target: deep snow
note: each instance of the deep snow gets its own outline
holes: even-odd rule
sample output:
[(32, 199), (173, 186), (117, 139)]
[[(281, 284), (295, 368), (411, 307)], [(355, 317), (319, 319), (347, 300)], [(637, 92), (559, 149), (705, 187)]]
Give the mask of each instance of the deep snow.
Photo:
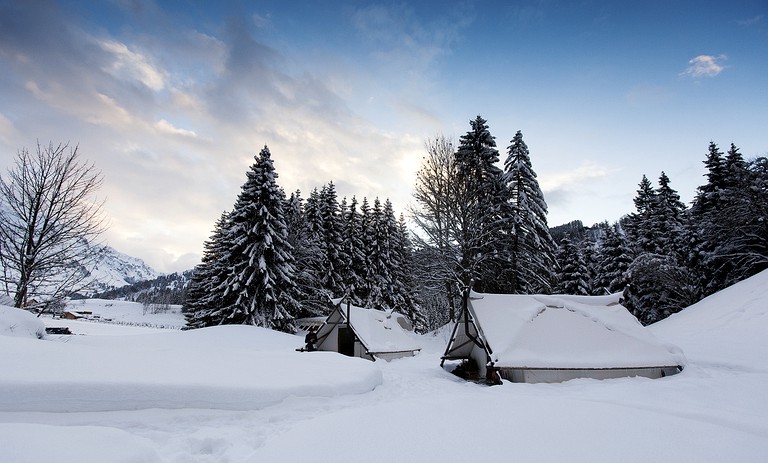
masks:
[(462, 381), (438, 366), (447, 341), (445, 332), (417, 339), (424, 350), (416, 357), (376, 363), (325, 353), (296, 353), (302, 338), (246, 327), (224, 327), (186, 332), (156, 330), (155, 334), (125, 335), (89, 334), (41, 341), (34, 338), (0, 336), (0, 389), (0, 462), (21, 462), (303, 462), (320, 460), (382, 462), (495, 460), (613, 462), (683, 461), (710, 462), (730, 461), (763, 462), (768, 454), (768, 302), (768, 271), (725, 290), (650, 328), (658, 338), (681, 347), (689, 362), (681, 374), (661, 379), (575, 380), (559, 384), (510, 384), (492, 388)]

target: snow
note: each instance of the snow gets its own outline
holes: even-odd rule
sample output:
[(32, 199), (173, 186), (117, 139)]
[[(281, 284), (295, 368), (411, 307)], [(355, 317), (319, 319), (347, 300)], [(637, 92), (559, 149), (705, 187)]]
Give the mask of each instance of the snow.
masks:
[[(46, 339), (1, 336), (0, 379), (0, 461), (11, 463), (49, 461), (66, 462), (302, 462), (319, 460), (380, 462), (516, 460), (544, 462), (723, 462), (763, 462), (768, 451), (768, 365), (766, 333), (768, 328), (768, 272), (764, 272), (649, 328), (662, 341), (681, 346), (689, 361), (682, 373), (661, 379), (629, 378), (606, 380), (579, 379), (557, 384), (516, 384), (488, 387), (461, 380), (438, 366), (448, 340), (445, 329), (435, 335), (413, 336), (423, 348), (420, 355), (387, 362), (372, 362), (323, 352), (301, 353), (292, 350), (303, 342), (297, 337), (244, 326), (188, 331), (155, 330), (155, 334), (115, 335), (84, 334)], [(57, 387), (73, 383), (92, 388), (80, 398), (93, 396), (112, 410), (94, 411), (87, 401), (68, 412), (52, 412), (71, 396), (60, 397)], [(135, 386), (143, 390), (152, 408), (137, 408), (138, 403), (127, 396)], [(162, 390), (167, 387), (185, 396), (176, 398)], [(30, 383), (39, 389), (34, 395), (26, 391)], [(27, 400), (24, 407), (6, 396)], [(259, 398), (263, 393), (274, 394), (269, 400)], [(58, 376), (44, 373), (49, 366)]]
[(500, 367), (570, 368), (601, 368), (671, 366), (683, 365), (685, 361), (678, 348), (661, 343), (647, 330), (622, 306), (618, 304), (618, 295), (594, 297), (584, 296), (504, 295), (472, 293), (470, 300), (471, 308), (484, 335), (493, 351), (494, 363)]
[(44, 336), (45, 332), (45, 325), (41, 320), (31, 313), (21, 309), (0, 305), (0, 336), (39, 338)]
[[(379, 353), (409, 351), (417, 351), (422, 348), (415, 342), (413, 338), (408, 336), (396, 319), (403, 316), (396, 313), (390, 313), (374, 309), (367, 309), (349, 305), (349, 311), (350, 321), (356, 334), (363, 342), (370, 352)], [(340, 310), (345, 321), (347, 310), (346, 304), (342, 303)]]
[(147, 309), (143, 304), (129, 301), (98, 299), (83, 299), (68, 302), (65, 310), (71, 312), (77, 312), (81, 314), (85, 312), (92, 312), (84, 317), (88, 320), (114, 324), (179, 329), (185, 325), (184, 317), (181, 311), (181, 306), (171, 305), (164, 309)]

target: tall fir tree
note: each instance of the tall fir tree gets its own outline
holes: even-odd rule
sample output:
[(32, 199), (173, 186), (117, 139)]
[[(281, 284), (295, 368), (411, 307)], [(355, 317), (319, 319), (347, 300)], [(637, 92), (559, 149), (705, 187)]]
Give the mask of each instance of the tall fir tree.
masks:
[(362, 305), (365, 299), (363, 293), (365, 286), (365, 277), (367, 273), (366, 256), (363, 238), (364, 234), (363, 229), (363, 218), (358, 206), (357, 198), (353, 196), (347, 208), (343, 208), (343, 250), (347, 259), (343, 274), (343, 278), (348, 289), (348, 294), (352, 303), (356, 305)]
[(458, 223), (456, 234), (460, 257), (458, 275), (463, 284), (467, 285), (474, 278), (477, 290), (489, 292), (497, 290), (500, 284), (499, 271), (504, 262), (502, 250), (505, 240), (503, 235), (509, 231), (508, 195), (502, 177), (502, 170), (495, 165), (499, 160), (495, 139), (490, 133), (486, 120), (479, 116), (470, 122), (471, 130), (461, 137), (456, 155), (457, 173), (460, 191), (458, 195), (462, 203), (456, 218)]
[(670, 180), (663, 171), (659, 178), (659, 187), (655, 190), (654, 200), (650, 212), (650, 221), (649, 226), (653, 243), (653, 252), (665, 255), (670, 255), (679, 259), (688, 254), (687, 243), (684, 238), (686, 226), (686, 207), (680, 200), (679, 194), (670, 185)]
[(710, 282), (709, 293), (751, 276), (768, 267), (768, 218), (766, 212), (768, 201), (768, 191), (766, 187), (765, 161), (758, 158), (751, 162), (745, 161), (735, 144), (731, 144), (724, 161), (723, 189), (719, 192), (717, 207), (703, 217), (701, 229), (705, 237), (705, 247), (709, 252), (705, 259), (705, 264), (710, 270)]
[(227, 244), (224, 239), (229, 220), (229, 213), (224, 211), (216, 223), (212, 235), (204, 244), (204, 249), (201, 261), (194, 269), (189, 283), (185, 302), (182, 310), (189, 328), (200, 328), (219, 324), (222, 320), (221, 309), (226, 304), (224, 283), (229, 273), (229, 269), (226, 264)]
[(299, 308), (293, 296), (294, 261), (283, 210), (286, 196), (276, 183), (277, 176), (269, 150), (266, 145), (255, 158), (255, 162), (247, 173), (247, 179), (232, 211), (226, 239), (231, 245), (228, 251), (231, 272), (225, 283), (227, 290), (224, 296), (232, 295), (235, 300), (224, 308), (222, 323), (255, 325), (294, 333), (293, 315)]
[(512, 140), (505, 163), (504, 181), (509, 194), (512, 213), (512, 223), (507, 226), (509, 240), (508, 258), (509, 266), (507, 272), (510, 276), (506, 278), (510, 285), (507, 290), (513, 293), (551, 293), (554, 278), (555, 264), (554, 254), (556, 246), (550, 234), (547, 222), (547, 205), (533, 169), (528, 148), (523, 139), (522, 132), (518, 131)]
[(595, 282), (593, 290), (593, 295), (601, 295), (617, 293), (624, 291), (628, 282), (628, 277), (627, 273), (634, 258), (633, 252), (628, 244), (625, 236), (618, 223), (617, 223), (605, 230), (605, 234), (602, 240), (598, 255), (598, 259)]
[(589, 295), (588, 270), (581, 253), (576, 245), (567, 236), (562, 239), (556, 255), (559, 266), (558, 281), (555, 289), (557, 293), (572, 295)]
[(323, 263), (325, 272), (322, 279), (322, 283), (329, 296), (336, 297), (346, 294), (346, 285), (343, 274), (347, 259), (344, 252), (342, 240), (342, 224), (340, 207), (337, 198), (334, 182), (330, 182), (320, 190), (319, 210), (322, 229), (322, 250), (324, 257)]
[(321, 292), (321, 284), (322, 264), (319, 251), (318, 241), (310, 231), (309, 223), (306, 219), (300, 191), (293, 192), (285, 205), (285, 218), (288, 229), (288, 240), (293, 250), (295, 271), (293, 297), (298, 303), (300, 308), (296, 315), (297, 318), (324, 315), (327, 311), (327, 300), (318, 296)]
[(639, 254), (646, 252), (656, 252), (655, 243), (650, 225), (653, 208), (656, 201), (655, 196), (655, 191), (649, 179), (643, 174), (636, 197), (633, 199), (636, 211), (628, 216), (624, 223), (631, 245), (635, 248), (635, 252)]

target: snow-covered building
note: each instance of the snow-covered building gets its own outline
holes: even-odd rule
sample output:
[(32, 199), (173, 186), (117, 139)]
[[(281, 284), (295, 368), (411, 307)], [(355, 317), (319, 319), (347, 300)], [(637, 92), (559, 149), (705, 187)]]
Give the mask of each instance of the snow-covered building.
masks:
[(317, 349), (324, 351), (334, 351), (349, 356), (359, 357), (371, 360), (381, 359), (388, 360), (416, 355), (422, 348), (405, 332), (411, 325), (409, 320), (404, 316), (396, 312), (386, 312), (374, 309), (367, 309), (352, 305), (341, 299), (334, 299), (334, 311), (328, 316), (325, 322), (317, 331)]
[(676, 347), (662, 344), (625, 308), (619, 304), (619, 296), (512, 295), (484, 294), (470, 292), (466, 306), (452, 333), (441, 364), (448, 360), (463, 360), (476, 364), (478, 376), (495, 380), (501, 378), (514, 382), (559, 382), (577, 378), (605, 379), (632, 376), (658, 378), (678, 373), (685, 362), (682, 352)]

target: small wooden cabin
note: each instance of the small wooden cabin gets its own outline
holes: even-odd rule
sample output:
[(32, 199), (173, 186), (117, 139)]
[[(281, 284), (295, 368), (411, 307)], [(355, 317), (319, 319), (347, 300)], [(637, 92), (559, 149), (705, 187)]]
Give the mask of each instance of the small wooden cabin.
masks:
[(317, 349), (323, 351), (334, 351), (345, 355), (363, 358), (374, 361), (378, 359), (389, 360), (416, 355), (422, 348), (406, 333), (406, 329), (411, 324), (405, 316), (395, 312), (390, 313), (374, 309), (368, 309), (352, 305), (341, 299), (334, 299), (334, 311), (326, 318), (325, 323), (317, 330)]
[(679, 348), (661, 343), (625, 308), (618, 303), (619, 296), (511, 295), (470, 293), (465, 297), (465, 306), (454, 328), (440, 365), (447, 360), (462, 360), (477, 368), (476, 375), (494, 382), (504, 379), (514, 382), (560, 382), (578, 378), (604, 379), (631, 376), (658, 378), (681, 372), (684, 358)]

